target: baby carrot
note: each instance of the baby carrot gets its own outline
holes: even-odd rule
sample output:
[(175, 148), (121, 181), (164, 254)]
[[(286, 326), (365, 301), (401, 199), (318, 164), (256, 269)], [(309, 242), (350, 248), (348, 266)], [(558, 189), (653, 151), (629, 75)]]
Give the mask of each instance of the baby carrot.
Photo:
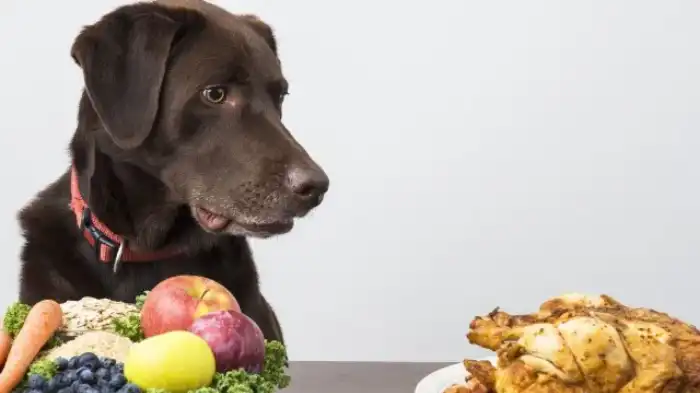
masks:
[(59, 304), (52, 300), (42, 300), (34, 305), (27, 316), (22, 327), (16, 336), (7, 355), (5, 366), (0, 374), (0, 393), (10, 393), (22, 380), (35, 358), (41, 349), (62, 325), (63, 314)]
[(0, 367), (4, 364), (10, 350), (12, 343), (12, 338), (10, 334), (3, 330), (0, 330)]

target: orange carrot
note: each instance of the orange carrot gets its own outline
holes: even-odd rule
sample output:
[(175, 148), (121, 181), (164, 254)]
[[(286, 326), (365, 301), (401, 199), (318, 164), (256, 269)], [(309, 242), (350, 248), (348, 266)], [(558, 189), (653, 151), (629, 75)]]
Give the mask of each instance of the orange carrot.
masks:
[(59, 304), (52, 300), (42, 300), (34, 305), (27, 316), (22, 327), (16, 336), (8, 353), (5, 366), (0, 375), (0, 393), (10, 393), (22, 380), (37, 355), (41, 349), (62, 325), (63, 314)]
[(0, 367), (4, 364), (10, 350), (12, 343), (12, 336), (3, 329), (0, 332)]

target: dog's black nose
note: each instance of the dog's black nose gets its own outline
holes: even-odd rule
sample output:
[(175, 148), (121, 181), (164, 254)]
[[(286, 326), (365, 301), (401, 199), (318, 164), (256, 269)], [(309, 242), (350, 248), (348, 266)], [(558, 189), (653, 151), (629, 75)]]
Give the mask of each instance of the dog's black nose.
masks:
[(287, 187), (298, 197), (306, 201), (312, 201), (317, 200), (319, 204), (323, 196), (329, 188), (329, 179), (325, 172), (319, 168), (291, 167), (287, 174)]

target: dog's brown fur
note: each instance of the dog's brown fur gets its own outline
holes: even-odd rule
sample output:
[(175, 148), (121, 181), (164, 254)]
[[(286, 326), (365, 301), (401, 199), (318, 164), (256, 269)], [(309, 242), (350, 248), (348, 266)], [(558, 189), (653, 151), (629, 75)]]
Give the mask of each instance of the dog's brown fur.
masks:
[[(78, 125), (70, 146), (72, 162), (77, 171), (80, 187), (93, 213), (113, 231), (125, 238), (134, 250), (155, 250), (177, 245), (184, 252), (166, 260), (147, 262), (124, 262), (116, 274), (110, 265), (97, 261), (94, 250), (85, 239), (70, 208), (70, 171), (43, 190), (18, 214), (26, 241), (22, 250), (20, 301), (31, 304), (45, 298), (63, 301), (89, 296), (127, 301), (166, 278), (184, 273), (209, 277), (225, 285), (240, 301), (243, 311), (258, 323), (267, 339), (282, 340), (282, 332), (274, 312), (260, 292), (257, 271), (245, 236), (266, 237), (290, 231), (294, 218), (302, 216), (319, 204), (329, 185), (327, 176), (290, 134), (281, 121), (281, 107), (287, 88), (277, 55), (277, 43), (270, 27), (254, 16), (231, 14), (202, 0), (167, 0), (121, 6), (81, 32), (72, 47), (72, 56), (84, 73), (85, 89), (79, 104)], [(213, 228), (199, 214), (204, 209), (228, 220), (226, 228)]]

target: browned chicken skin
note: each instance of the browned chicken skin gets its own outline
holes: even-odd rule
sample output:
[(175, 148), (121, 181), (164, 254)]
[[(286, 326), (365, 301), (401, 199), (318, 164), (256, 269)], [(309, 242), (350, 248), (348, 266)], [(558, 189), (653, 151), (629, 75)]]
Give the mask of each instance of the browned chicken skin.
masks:
[(660, 312), (644, 308), (630, 308), (605, 295), (592, 297), (576, 294), (569, 294), (546, 301), (536, 313), (525, 315), (510, 315), (498, 309), (482, 317), (477, 317), (472, 321), (467, 337), (470, 343), (495, 351), (499, 357), (497, 368), (488, 362), (465, 360), (464, 365), (470, 376), (465, 384), (448, 388), (444, 393), (700, 393), (700, 331), (694, 327)]

